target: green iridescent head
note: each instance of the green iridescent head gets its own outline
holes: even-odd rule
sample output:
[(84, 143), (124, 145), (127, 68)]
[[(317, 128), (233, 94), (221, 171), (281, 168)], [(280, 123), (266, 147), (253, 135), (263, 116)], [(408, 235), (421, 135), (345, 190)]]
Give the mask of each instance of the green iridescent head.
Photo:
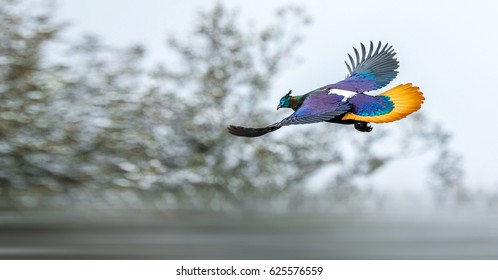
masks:
[(290, 108), (291, 106), (291, 98), (290, 93), (291, 95), (292, 91), (291, 89), (286, 95), (281, 98), (279, 104), (277, 108), (277, 111), (280, 108)]

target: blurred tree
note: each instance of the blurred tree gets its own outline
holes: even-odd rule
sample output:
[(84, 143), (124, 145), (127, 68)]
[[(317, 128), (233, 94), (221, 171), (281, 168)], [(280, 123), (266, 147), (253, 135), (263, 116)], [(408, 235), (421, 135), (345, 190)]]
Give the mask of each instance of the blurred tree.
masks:
[[(309, 21), (300, 8), (290, 7), (278, 10), (275, 24), (261, 29), (239, 27), (236, 14), (217, 4), (211, 11), (201, 13), (193, 33), (187, 38), (170, 38), (170, 50), (179, 60), (145, 70), (141, 63), (145, 51), (140, 45), (121, 50), (103, 45), (97, 38), (88, 36), (71, 48), (67, 56), (60, 56), (56, 61), (47, 59), (46, 45), (54, 41), (62, 29), (62, 24), (54, 23), (49, 9), (26, 12), (26, 2), (19, 0), (0, 0), (0, 65), (0, 194), (4, 199), (3, 206), (35, 206), (48, 197), (51, 204), (87, 201), (93, 205), (124, 203), (139, 207), (145, 202), (158, 207), (220, 209), (231, 206), (240, 207), (244, 202), (253, 205), (256, 197), (264, 197), (267, 201), (278, 196), (285, 203), (291, 203), (303, 194), (303, 188), (316, 173), (325, 167), (334, 169), (323, 177), (330, 187), (331, 197), (343, 202), (361, 191), (361, 179), (370, 176), (386, 164), (415, 150), (414, 146), (426, 146), (433, 141), (439, 141), (442, 132), (424, 118), (410, 118), (396, 143), (398, 149), (391, 148), (391, 154), (377, 147), (393, 141), (393, 131), (380, 128), (371, 136), (328, 124), (321, 124), (298, 129), (299, 137), (284, 132), (258, 139), (235, 138), (226, 133), (226, 125), (243, 117), (253, 124), (268, 124), (269, 110), (266, 106), (271, 83), (286, 63), (291, 61), (293, 51), (300, 41), (300, 31)], [(441, 178), (454, 177), (450, 172), (436, 172)], [(436, 146), (448, 151), (444, 144)]]
[(25, 3), (13, 0), (12, 1), (2, 0), (0, 7), (0, 58), (0, 164), (0, 191), (4, 196), (20, 188), (43, 186), (52, 187), (51, 181), (64, 181), (68, 179), (64, 174), (60, 172), (46, 156), (65, 147), (59, 145), (61, 138), (57, 130), (52, 127), (55, 119), (51, 118), (50, 106), (55, 98), (53, 82), (57, 80), (53, 74), (58, 72), (56, 68), (44, 64), (42, 50), (46, 43), (54, 39), (61, 26), (52, 22), (50, 13), (46, 10), (28, 11)]

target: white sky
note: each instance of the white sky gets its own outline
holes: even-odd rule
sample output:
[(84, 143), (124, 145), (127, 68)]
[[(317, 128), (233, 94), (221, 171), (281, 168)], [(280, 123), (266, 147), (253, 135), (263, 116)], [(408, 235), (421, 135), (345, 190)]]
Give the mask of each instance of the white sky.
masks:
[[(430, 119), (440, 121), (453, 135), (452, 147), (464, 156), (466, 182), (473, 187), (497, 188), (498, 184), (498, 166), (494, 165), (498, 158), (498, 126), (493, 125), (498, 95), (495, 84), (498, 79), (498, 0), (466, 1), (446, 1), (424, 0), (413, 1), (363, 0), (310, 1), (260, 0), (221, 1), (229, 7), (239, 9), (243, 24), (251, 20), (262, 26), (270, 21), (276, 8), (289, 4), (298, 4), (304, 8), (313, 21), (306, 29), (305, 40), (295, 53), (304, 61), (285, 70), (274, 85), (276, 99), (290, 88), (296, 93), (304, 93), (316, 87), (338, 81), (344, 77), (347, 71), (343, 61), (354, 46), (358, 46), (359, 42), (377, 41), (390, 42), (397, 52), (400, 62), (399, 75), (388, 87), (401, 83), (411, 82), (419, 86), (427, 99), (422, 109)], [(192, 0), (186, 1), (158, 0), (95, 0), (65, 1), (59, 0), (59, 17), (73, 23), (69, 30), (72, 36), (91, 33), (101, 36), (107, 44), (126, 46), (137, 42), (147, 47), (149, 59), (166, 60), (168, 56), (165, 46), (167, 34), (181, 35), (189, 31), (199, 11), (214, 6), (215, 1)], [(421, 167), (420, 162), (414, 161), (398, 164), (383, 171), (382, 180), (405, 175), (413, 177), (412, 173), (403, 174), (402, 169)], [(427, 179), (421, 176), (409, 179), (413, 187), (419, 186)], [(390, 181), (387, 185), (397, 187), (398, 183)], [(420, 171), (425, 172), (425, 165)]]

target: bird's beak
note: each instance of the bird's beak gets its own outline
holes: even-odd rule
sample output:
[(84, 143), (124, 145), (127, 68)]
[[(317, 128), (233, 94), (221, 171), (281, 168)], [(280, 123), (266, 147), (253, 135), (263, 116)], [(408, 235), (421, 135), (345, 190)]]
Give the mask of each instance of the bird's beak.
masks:
[(281, 106), (279, 104), (277, 107), (277, 110), (281, 108)]

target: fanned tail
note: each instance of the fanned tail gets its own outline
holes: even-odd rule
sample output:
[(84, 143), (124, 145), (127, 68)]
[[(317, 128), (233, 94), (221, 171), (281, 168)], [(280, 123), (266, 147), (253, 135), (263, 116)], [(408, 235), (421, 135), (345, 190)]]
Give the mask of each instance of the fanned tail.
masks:
[(238, 126), (231, 125), (227, 127), (229, 133), (236, 136), (247, 137), (257, 137), (261, 136), (270, 132), (272, 132), (280, 128), (282, 126), (276, 126), (274, 125), (262, 128), (250, 128)]
[(406, 116), (419, 110), (425, 99), (422, 92), (419, 91), (419, 87), (412, 86), (412, 83), (408, 83), (399, 85), (377, 96), (387, 96), (394, 106), (391, 111), (381, 115), (369, 116), (361, 116), (351, 112), (347, 113), (341, 120), (352, 120), (377, 123), (384, 123), (396, 121), (406, 117)]

